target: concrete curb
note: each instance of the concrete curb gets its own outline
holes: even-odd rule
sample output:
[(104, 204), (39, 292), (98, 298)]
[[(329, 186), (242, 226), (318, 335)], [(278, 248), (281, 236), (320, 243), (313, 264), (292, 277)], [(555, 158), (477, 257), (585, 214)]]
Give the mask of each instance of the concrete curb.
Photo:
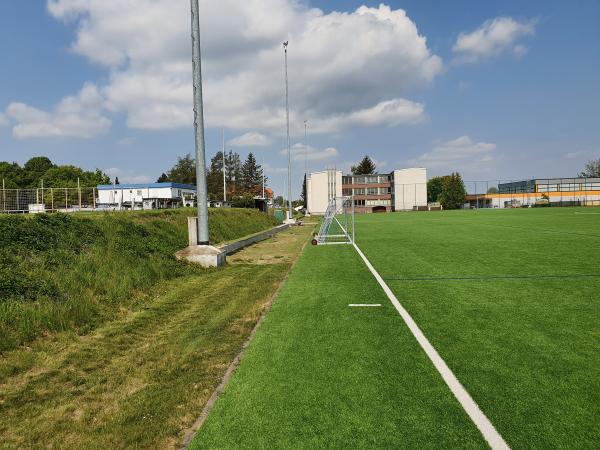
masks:
[(260, 232), (250, 236), (222, 245), (218, 247), (221, 251), (228, 255), (239, 251), (248, 246), (264, 240), (268, 239), (281, 232), (286, 230), (291, 226), (288, 224), (283, 224), (266, 231)]

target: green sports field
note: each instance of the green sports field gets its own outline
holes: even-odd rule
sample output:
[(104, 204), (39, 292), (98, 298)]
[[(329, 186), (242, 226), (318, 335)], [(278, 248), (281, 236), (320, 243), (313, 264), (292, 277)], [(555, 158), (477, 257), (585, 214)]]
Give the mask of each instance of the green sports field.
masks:
[[(560, 208), (552, 209), (459, 211), (439, 213), (405, 213), (357, 216), (357, 244), (510, 447), (515, 448), (597, 448), (600, 442), (600, 211), (596, 209)], [(307, 247), (243, 358), (242, 362), (193, 442), (191, 448), (372, 448), (377, 447), (486, 448), (485, 441), (442, 379), (355, 250), (350, 245)], [(348, 307), (354, 304), (378, 304), (382, 307)]]

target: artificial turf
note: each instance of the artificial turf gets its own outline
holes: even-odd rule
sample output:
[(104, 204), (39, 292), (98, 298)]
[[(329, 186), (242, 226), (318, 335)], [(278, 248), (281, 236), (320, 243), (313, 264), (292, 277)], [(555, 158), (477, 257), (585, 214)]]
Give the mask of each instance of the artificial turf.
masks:
[[(418, 345), (351, 246), (311, 247), (306, 249), (255, 337), (234, 376), (191, 445), (191, 449), (210, 448), (364, 448), (387, 447), (434, 448), (445, 447), (484, 448), (485, 443)], [(382, 303), (380, 308), (349, 308), (350, 303)]]
[[(598, 422), (600, 415), (600, 306), (600, 214), (593, 209), (558, 209), (467, 211), (357, 216), (357, 243), (511, 448), (597, 448), (600, 437)], [(192, 444), (192, 448), (356, 448), (391, 447), (414, 448), (485, 447), (485, 442), (458, 404), (353, 249), (349, 246), (307, 247), (226, 390)], [(348, 308), (349, 303), (382, 303), (382, 308)]]
[(440, 214), (397, 214), (359, 217), (357, 225), (357, 243), (510, 446), (514, 448), (598, 448), (600, 441), (600, 272), (600, 214), (596, 209), (574, 208), (550, 209), (457, 211)]

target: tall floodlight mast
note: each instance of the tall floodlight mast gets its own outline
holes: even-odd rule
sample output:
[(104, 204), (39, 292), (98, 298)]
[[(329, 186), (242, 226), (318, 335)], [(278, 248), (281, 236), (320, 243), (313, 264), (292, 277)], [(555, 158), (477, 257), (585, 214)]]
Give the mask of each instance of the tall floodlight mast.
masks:
[(304, 119), (304, 136), (305, 158), (305, 173), (304, 184), (305, 188), (304, 191), (305, 199), (304, 197), (305, 207), (305, 215), (308, 216), (310, 215), (308, 211), (308, 152), (307, 133), (307, 129), (308, 121)]
[(226, 169), (225, 148), (224, 127), (222, 130), (222, 149), (223, 179), (223, 202), (225, 203), (227, 202), (226, 185)]
[(194, 107), (194, 121), (196, 156), (196, 176), (198, 213), (197, 234), (198, 245), (209, 245), (208, 219), (207, 188), (205, 153), (202, 86), (201, 63), (200, 36), (199, 13), (199, 7), (198, 0), (191, 0), (192, 38), (192, 47)]
[(289, 100), (288, 77), (287, 58), (287, 54), (288, 40), (283, 43), (284, 52), (285, 78), (286, 111), (287, 143), (288, 171), (288, 190), (287, 194), (288, 198), (288, 212), (287, 217), (288, 221), (292, 221), (292, 204), (291, 175), (292, 177), (291, 168), (291, 158), (290, 135), (289, 110)]

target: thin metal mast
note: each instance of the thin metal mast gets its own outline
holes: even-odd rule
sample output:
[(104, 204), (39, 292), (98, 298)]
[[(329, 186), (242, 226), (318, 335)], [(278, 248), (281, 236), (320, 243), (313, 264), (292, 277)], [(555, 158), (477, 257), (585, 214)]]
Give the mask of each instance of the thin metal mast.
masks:
[(223, 200), (225, 204), (227, 202), (226, 185), (226, 170), (225, 149), (224, 129), (224, 127), (222, 130), (222, 150), (223, 172)]
[(287, 146), (288, 168), (288, 220), (292, 220), (292, 200), (291, 179), (292, 175), (291, 170), (291, 158), (290, 135), (289, 110), (289, 99), (288, 78), (287, 57), (287, 53), (288, 41), (283, 43), (285, 64), (285, 82), (286, 104), (286, 115), (287, 137)]
[(199, 7), (198, 0), (191, 0), (192, 50), (193, 76), (194, 106), (194, 121), (196, 156), (196, 175), (198, 218), (198, 245), (209, 245), (208, 220), (207, 190), (204, 131), (202, 86), (201, 63), (200, 32), (199, 17)]

